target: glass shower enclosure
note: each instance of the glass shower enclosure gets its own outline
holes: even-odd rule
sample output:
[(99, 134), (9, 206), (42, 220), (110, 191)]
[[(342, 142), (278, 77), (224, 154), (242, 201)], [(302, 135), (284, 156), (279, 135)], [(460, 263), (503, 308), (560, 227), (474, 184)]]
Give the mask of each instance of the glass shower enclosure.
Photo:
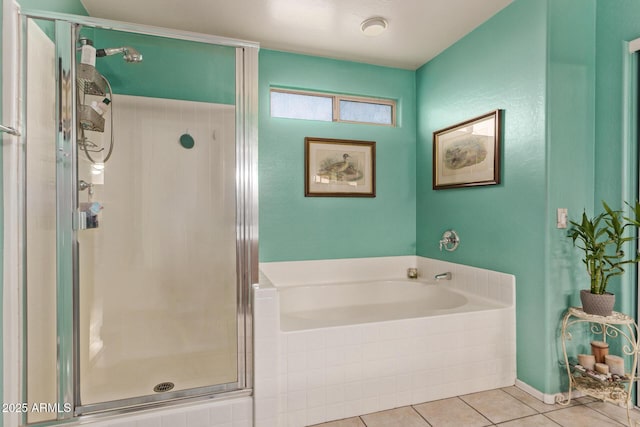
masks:
[(23, 401), (55, 403), (48, 410), (25, 413), (27, 423), (51, 422), (94, 413), (224, 393), (249, 393), (251, 386), (251, 337), (250, 284), (257, 282), (257, 226), (255, 100), (257, 45), (197, 34), (75, 16), (26, 11), (21, 14), (22, 48), (22, 134), (23, 252)]

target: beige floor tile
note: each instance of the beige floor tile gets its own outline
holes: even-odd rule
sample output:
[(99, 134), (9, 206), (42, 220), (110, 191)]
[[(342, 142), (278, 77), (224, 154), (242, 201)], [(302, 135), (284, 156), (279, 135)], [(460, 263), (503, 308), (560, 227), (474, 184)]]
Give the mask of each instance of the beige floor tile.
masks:
[(498, 426), (503, 427), (558, 427), (558, 424), (545, 416), (540, 414), (509, 421), (504, 423), (498, 424)]
[(575, 405), (580, 403), (573, 398), (571, 402), (568, 406), (564, 406), (556, 404), (547, 404), (535, 397), (515, 386), (507, 387), (501, 389), (512, 396), (541, 413), (564, 408)]
[(414, 407), (427, 421), (432, 427), (482, 427), (491, 425), (491, 422), (462, 400), (456, 397), (454, 398), (441, 400), (415, 405)]
[(310, 427), (366, 427), (365, 425), (359, 417), (351, 418), (324, 423), (315, 425)]
[(403, 407), (361, 416), (367, 427), (428, 427), (427, 423), (415, 410), (410, 407)]
[[(628, 424), (627, 413), (626, 408), (614, 405), (613, 404), (600, 401), (597, 401), (592, 403), (587, 404), (587, 406), (621, 423), (626, 425)], [(640, 425), (640, 411), (633, 408), (630, 412), (631, 420), (638, 425)]]
[[(410, 406), (317, 425), (312, 427), (429, 427), (480, 427), (489, 426), (493, 422), (503, 427), (619, 427), (627, 425), (626, 409), (586, 397), (572, 400), (572, 406), (546, 405), (516, 387), (506, 388), (477, 393)], [(640, 411), (632, 409), (632, 420), (640, 422)]]
[(544, 415), (551, 419), (564, 427), (619, 427), (622, 425), (589, 407), (584, 405), (580, 405), (554, 411), (548, 412)]
[(491, 421), (495, 423), (498, 423), (537, 414), (537, 412), (514, 397), (502, 390), (498, 389), (461, 396), (459, 397), (466, 402)]
[(591, 396), (581, 396), (583, 397), (576, 398), (575, 401), (580, 404), (586, 404), (600, 401), (596, 398)]

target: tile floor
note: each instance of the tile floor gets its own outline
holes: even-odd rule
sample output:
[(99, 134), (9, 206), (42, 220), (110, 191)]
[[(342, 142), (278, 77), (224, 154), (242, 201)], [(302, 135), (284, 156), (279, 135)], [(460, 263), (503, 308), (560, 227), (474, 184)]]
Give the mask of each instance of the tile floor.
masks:
[[(514, 427), (601, 427), (614, 426), (618, 427), (627, 425), (626, 409), (588, 397), (572, 400), (571, 406), (548, 405), (516, 387), (509, 387), (476, 393), (384, 411), (317, 425), (315, 427), (475, 427), (493, 426)], [(633, 421), (640, 427), (640, 411), (636, 410), (631, 412)]]

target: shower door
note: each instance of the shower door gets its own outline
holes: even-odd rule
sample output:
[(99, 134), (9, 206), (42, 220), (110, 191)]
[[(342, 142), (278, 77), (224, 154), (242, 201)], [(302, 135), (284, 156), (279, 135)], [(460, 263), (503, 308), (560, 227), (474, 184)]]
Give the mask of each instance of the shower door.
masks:
[[(247, 113), (246, 48), (217, 43), (190, 33), (164, 34), (162, 30), (91, 19), (81, 22), (66, 19), (34, 19), (23, 16), (27, 108), (23, 113), (27, 125), (25, 162), (26, 272), (26, 401), (59, 403), (55, 414), (28, 413), (28, 422), (62, 419), (93, 412), (241, 390), (251, 386), (250, 363), (245, 362), (250, 341), (249, 286), (256, 276), (253, 159)], [(86, 64), (80, 50), (87, 43), (98, 49), (98, 57)]]

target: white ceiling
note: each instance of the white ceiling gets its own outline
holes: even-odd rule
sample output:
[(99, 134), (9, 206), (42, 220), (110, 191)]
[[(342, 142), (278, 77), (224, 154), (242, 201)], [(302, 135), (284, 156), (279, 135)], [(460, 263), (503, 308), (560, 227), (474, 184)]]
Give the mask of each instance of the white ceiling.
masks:
[[(258, 42), (265, 48), (409, 69), (415, 69), (427, 62), (509, 4), (513, 0), (178, 0), (81, 0), (90, 15), (96, 17), (190, 31)], [(381, 16), (387, 19), (389, 26), (385, 32), (375, 37), (364, 36), (360, 30), (361, 21), (373, 16)]]

